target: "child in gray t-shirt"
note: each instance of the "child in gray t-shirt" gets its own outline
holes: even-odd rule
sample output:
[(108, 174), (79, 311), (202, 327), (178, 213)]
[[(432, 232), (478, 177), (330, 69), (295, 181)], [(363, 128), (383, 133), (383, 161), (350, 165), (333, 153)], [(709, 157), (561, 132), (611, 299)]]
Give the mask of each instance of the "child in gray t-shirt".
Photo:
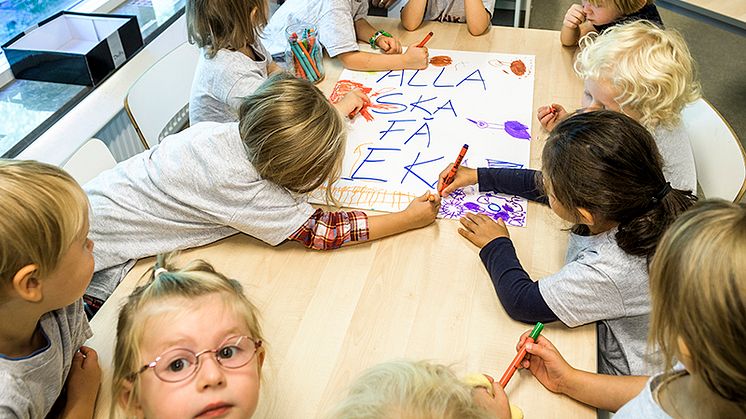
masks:
[(200, 55), (191, 90), (189, 105), (189, 120), (192, 125), (205, 121), (222, 122), (238, 122), (238, 109), (243, 98), (253, 93), (269, 74), (279, 70), (279, 66), (275, 64), (259, 38), (260, 31), (267, 24), (268, 14), (266, 0), (245, 0), (241, 1), (219, 0), (206, 1), (188, 0), (186, 6), (186, 13), (189, 41), (201, 48)]
[(651, 134), (639, 123), (619, 112), (595, 111), (575, 115), (563, 121), (551, 132), (542, 152), (542, 172), (526, 169), (465, 169), (459, 171), (453, 184), (443, 190), (446, 195), (458, 187), (478, 182), (480, 190), (519, 195), (538, 202), (547, 203), (560, 218), (573, 223), (565, 264), (558, 272), (534, 282), (522, 267), (503, 221), (497, 223), (486, 214), (467, 214), (461, 221), (463, 229), (459, 232), (481, 248), (480, 256), (490, 275), (501, 303), (512, 318), (529, 323), (559, 321), (571, 327), (595, 322), (598, 330), (599, 372), (618, 375), (642, 374), (659, 365), (657, 360), (646, 356), (647, 327), (650, 310), (648, 284), (648, 263), (664, 230), (697, 199), (690, 192), (672, 188), (663, 175), (661, 158)]
[[(33, 161), (0, 160), (0, 189), (3, 195), (0, 205), (3, 220), (0, 224), (0, 320), (0, 418), (44, 418), (55, 407), (52, 415), (73, 418), (92, 417), (100, 380), (100, 371), (95, 350), (82, 346), (91, 335), (81, 297), (93, 274), (92, 242), (88, 238), (88, 202), (83, 191), (73, 178), (57, 167)], [(67, 396), (57, 401), (64, 388)]]
[(405, 29), (413, 31), (419, 28), (423, 21), (460, 22), (466, 24), (470, 34), (476, 36), (485, 33), (491, 25), (491, 19), (495, 4), (495, 0), (483, 0), (477, 6), (474, 2), (462, 0), (409, 0), (401, 12), (401, 21)]
[[(412, 45), (403, 54), (401, 44), (397, 38), (385, 31), (374, 28), (365, 18), (368, 11), (368, 0), (287, 0), (272, 16), (264, 31), (267, 48), (273, 56), (284, 53), (287, 46), (286, 28), (292, 24), (303, 23), (316, 25), (319, 41), (330, 57), (338, 57), (346, 68), (353, 70), (368, 71), (413, 69), (425, 69), (429, 64), (427, 48), (418, 48)], [(360, 51), (358, 41), (368, 43), (374, 48), (379, 48), (383, 54)]]

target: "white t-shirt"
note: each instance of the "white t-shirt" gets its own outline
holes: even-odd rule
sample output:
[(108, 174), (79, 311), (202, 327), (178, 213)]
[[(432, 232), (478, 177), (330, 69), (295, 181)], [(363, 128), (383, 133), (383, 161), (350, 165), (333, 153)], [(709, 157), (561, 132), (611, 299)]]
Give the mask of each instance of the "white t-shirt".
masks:
[(365, 18), (368, 11), (368, 0), (287, 0), (272, 16), (264, 31), (264, 42), (271, 55), (283, 54), (288, 46), (288, 42), (285, 31), (288, 26), (297, 23), (304, 23), (316, 25), (318, 33), (318, 40), (326, 50), (330, 57), (334, 57), (342, 53), (354, 51), (359, 51), (354, 24), (355, 21)]

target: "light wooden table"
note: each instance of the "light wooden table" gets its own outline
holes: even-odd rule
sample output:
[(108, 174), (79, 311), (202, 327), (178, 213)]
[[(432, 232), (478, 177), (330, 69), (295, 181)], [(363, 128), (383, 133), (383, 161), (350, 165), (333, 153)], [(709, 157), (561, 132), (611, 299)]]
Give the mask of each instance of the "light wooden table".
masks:
[(662, 7), (670, 9), (673, 11), (738, 34), (746, 37), (746, 0), (659, 0), (657, 3)]
[[(248, 295), (259, 307), (268, 349), (262, 392), (256, 418), (318, 418), (340, 399), (347, 386), (365, 367), (396, 358), (427, 359), (452, 365), (460, 373), (480, 371), (499, 377), (515, 355), (515, 341), (530, 326), (511, 320), (501, 307), (476, 247), (458, 235), (456, 220), (438, 220), (432, 226), (378, 241), (326, 252), (306, 250), (294, 242), (272, 247), (241, 233), (210, 245), (184, 252), (181, 259), (204, 258), (225, 274), (242, 282)], [(430, 29), (436, 33), (428, 45), (433, 48), (529, 54), (536, 54), (535, 106), (554, 100), (572, 106), (579, 103), (583, 86), (571, 70), (572, 52), (560, 46), (558, 32), (497, 27), (479, 38), (470, 37), (464, 24), (428, 23), (415, 33), (405, 33), (393, 19), (371, 18), (373, 26), (400, 35), (405, 44), (419, 42)], [(526, 228), (511, 228), (511, 234), (524, 267), (536, 279), (556, 271), (563, 265), (567, 239), (563, 224), (547, 208), (530, 203)], [(95, 335), (88, 343), (98, 351), (105, 378), (97, 407), (98, 417), (106, 417), (111, 397), (109, 393), (117, 312), (123, 298), (130, 293), (141, 274), (153, 263), (153, 258), (141, 260), (91, 322)], [(523, 408), (527, 418), (595, 418), (595, 410), (547, 391), (525, 370), (514, 377), (507, 390), (511, 401)], [(552, 340), (571, 364), (586, 370), (596, 370), (596, 326), (590, 325), (570, 330), (558, 323), (546, 327), (544, 334)], [(342, 68), (337, 61), (327, 63), (327, 77), (320, 87), (328, 94)], [(532, 167), (537, 167), (543, 140), (532, 140)], [(533, 120), (533, 133), (540, 133), (538, 122)]]

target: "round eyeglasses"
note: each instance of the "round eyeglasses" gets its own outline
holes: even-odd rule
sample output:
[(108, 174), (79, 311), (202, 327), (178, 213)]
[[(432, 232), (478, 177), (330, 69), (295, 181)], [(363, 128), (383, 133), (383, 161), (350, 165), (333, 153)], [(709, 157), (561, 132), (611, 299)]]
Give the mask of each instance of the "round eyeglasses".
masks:
[(252, 360), (262, 344), (261, 340), (254, 340), (247, 336), (232, 336), (225, 339), (217, 349), (206, 350), (196, 353), (188, 349), (182, 348), (171, 349), (130, 375), (128, 378), (132, 379), (149, 369), (153, 369), (156, 376), (162, 381), (172, 383), (182, 381), (194, 375), (199, 368), (199, 360), (201, 356), (207, 353), (213, 354), (220, 366), (229, 369), (241, 368)]

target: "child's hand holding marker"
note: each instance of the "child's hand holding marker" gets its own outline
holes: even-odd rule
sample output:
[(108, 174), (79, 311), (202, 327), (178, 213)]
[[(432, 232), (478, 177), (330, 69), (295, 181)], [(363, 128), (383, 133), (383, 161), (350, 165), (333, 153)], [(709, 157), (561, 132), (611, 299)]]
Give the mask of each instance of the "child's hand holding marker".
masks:
[(573, 4), (568, 10), (564, 18), (563, 23), (564, 26), (573, 29), (575, 29), (584, 22), (586, 21), (586, 15), (583, 10), (583, 6), (579, 4)]
[(354, 89), (345, 95), (343, 98), (333, 105), (340, 114), (351, 119), (364, 109), (368, 105), (370, 104), (370, 99), (361, 89)]
[(427, 47), (419, 47), (418, 44), (411, 44), (407, 49), (402, 55), (404, 61), (403, 65), (404, 69), (410, 69), (414, 70), (427, 68), (429, 63), (429, 53)]
[(569, 115), (563, 106), (555, 103), (539, 107), (537, 111), (537, 117), (545, 131), (551, 131), (558, 123)]
[(476, 169), (460, 166), (457, 170), (456, 174), (450, 183), (446, 184), (448, 176), (452, 169), (454, 163), (451, 163), (440, 173), (437, 187), (442, 197), (445, 197), (449, 195), (457, 189), (476, 184), (478, 180), (478, 174)]
[(432, 223), (435, 219), (439, 211), (441, 203), (441, 197), (429, 191), (421, 196), (414, 199), (403, 212), (408, 215), (410, 220), (409, 223), (413, 228), (418, 228), (426, 226)]
[(527, 355), (521, 364), (522, 368), (528, 369), (541, 384), (550, 391), (556, 393), (564, 393), (567, 385), (573, 381), (573, 375), (580, 372), (569, 365), (556, 348), (548, 339), (541, 335), (536, 340), (534, 343), (527, 343), (527, 338), (531, 331), (526, 331), (520, 338), (515, 350), (519, 351), (525, 345)]

